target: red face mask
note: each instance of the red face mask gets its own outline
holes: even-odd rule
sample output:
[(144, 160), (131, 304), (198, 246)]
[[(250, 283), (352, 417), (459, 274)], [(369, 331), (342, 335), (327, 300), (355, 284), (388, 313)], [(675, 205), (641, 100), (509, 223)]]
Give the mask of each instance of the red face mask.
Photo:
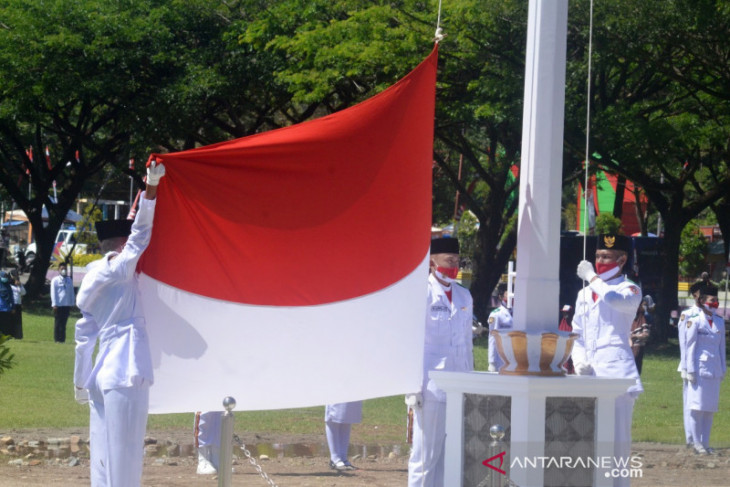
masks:
[(718, 309), (719, 307), (719, 301), (715, 302), (709, 303), (707, 303), (705, 305), (710, 308), (714, 309)]
[(458, 271), (459, 271), (458, 267), (448, 268), (440, 266), (436, 266), (436, 270), (444, 276), (451, 279), (456, 279), (458, 275)]
[(596, 271), (599, 275), (602, 275), (608, 271), (615, 268), (617, 271), (618, 269), (618, 265), (614, 262), (610, 263), (596, 263), (595, 267)]

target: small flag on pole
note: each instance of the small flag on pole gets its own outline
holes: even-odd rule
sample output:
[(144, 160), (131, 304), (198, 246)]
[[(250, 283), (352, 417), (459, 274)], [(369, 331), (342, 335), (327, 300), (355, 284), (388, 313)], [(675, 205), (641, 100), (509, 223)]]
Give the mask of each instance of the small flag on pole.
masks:
[[(47, 164), (48, 170), (51, 171), (52, 167), (50, 157), (50, 153), (49, 148), (47, 145), (45, 148), (45, 156)], [(57, 185), (55, 177), (52, 182), (52, 184), (54, 195), (54, 200), (58, 201), (57, 200)]]
[[(30, 147), (26, 150), (26, 154), (30, 163), (32, 164), (33, 162), (33, 150), (32, 146), (28, 146)], [(27, 167), (26, 170), (26, 174), (29, 175), (30, 175), (30, 167)]]
[(50, 157), (49, 147), (47, 146), (46, 145), (45, 152), (45, 156), (47, 164), (47, 167), (49, 171), (53, 169), (52, 168)]

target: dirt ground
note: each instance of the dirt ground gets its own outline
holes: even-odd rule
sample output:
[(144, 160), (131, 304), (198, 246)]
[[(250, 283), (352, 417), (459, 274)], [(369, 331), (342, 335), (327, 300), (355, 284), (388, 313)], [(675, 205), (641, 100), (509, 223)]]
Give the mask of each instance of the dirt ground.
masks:
[[(407, 455), (391, 451), (371, 449), (374, 453), (353, 457), (352, 461), (360, 469), (350, 472), (340, 473), (329, 470), (326, 450), (318, 447), (307, 450), (306, 445), (320, 445), (324, 441), (321, 435), (310, 436), (244, 437), (243, 442), (253, 445), (257, 442), (269, 445), (300, 445), (304, 454), (296, 456), (282, 453), (269, 455), (269, 459), (259, 460), (260, 465), (276, 485), (284, 487), (376, 487), (405, 486), (407, 482)], [(0, 433), (4, 443), (0, 449), (0, 486), (7, 487), (44, 486), (70, 486), (89, 485), (89, 462), (85, 447), (89, 431), (67, 430), (13, 430)], [(681, 446), (635, 442), (633, 452), (643, 457), (642, 478), (634, 478), (632, 486), (730, 486), (730, 449), (720, 450), (718, 456), (697, 457)], [(196, 460), (188, 431), (150, 431), (148, 436), (157, 439), (145, 461), (142, 485), (153, 487), (182, 486), (217, 486), (217, 478), (213, 476), (200, 476), (195, 474)], [(235, 462), (231, 483), (235, 486), (264, 486), (269, 485), (238, 451), (239, 456)], [(78, 448), (74, 438), (79, 436)], [(39, 441), (40, 448), (33, 448)]]

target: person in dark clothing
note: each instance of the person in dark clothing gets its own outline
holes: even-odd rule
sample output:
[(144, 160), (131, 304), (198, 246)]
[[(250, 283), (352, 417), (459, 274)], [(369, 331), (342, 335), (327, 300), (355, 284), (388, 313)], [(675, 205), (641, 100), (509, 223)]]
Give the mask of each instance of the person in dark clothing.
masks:
[(5, 271), (0, 271), (0, 334), (13, 336), (15, 331), (14, 314), (14, 304), (13, 293), (10, 282), (10, 275)]

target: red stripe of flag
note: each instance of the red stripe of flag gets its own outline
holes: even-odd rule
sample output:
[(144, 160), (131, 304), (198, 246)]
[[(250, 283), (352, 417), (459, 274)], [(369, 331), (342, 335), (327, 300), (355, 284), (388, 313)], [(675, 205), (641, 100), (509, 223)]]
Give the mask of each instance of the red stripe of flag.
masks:
[(139, 267), (151, 277), (174, 287), (204, 296), (242, 303), (285, 306), (314, 305), (355, 298), (388, 287), (412, 272), (426, 257), (430, 242), (431, 214), (431, 178), (437, 50), (402, 80), (376, 96), (346, 110), (294, 126), (183, 152), (153, 155), (166, 166), (167, 174), (160, 183), (152, 240)]

